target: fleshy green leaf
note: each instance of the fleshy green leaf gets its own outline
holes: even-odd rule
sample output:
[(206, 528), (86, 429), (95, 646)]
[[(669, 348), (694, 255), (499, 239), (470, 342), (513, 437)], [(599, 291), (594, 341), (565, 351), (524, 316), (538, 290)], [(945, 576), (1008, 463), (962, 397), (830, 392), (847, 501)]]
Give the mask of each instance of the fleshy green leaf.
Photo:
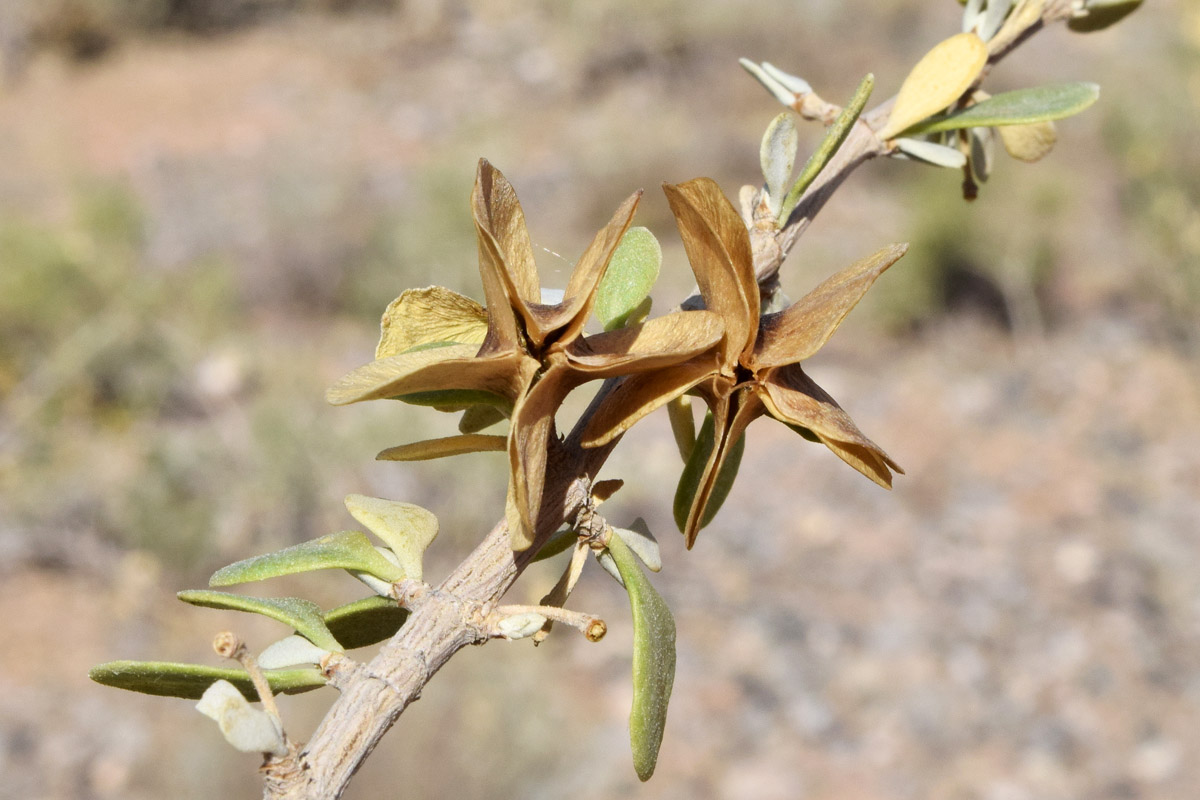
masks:
[[(127, 661), (108, 662), (94, 667), (88, 673), (92, 680), (107, 686), (154, 695), (198, 699), (216, 680), (228, 680), (249, 700), (256, 701), (258, 697), (248, 673), (241, 669), (182, 663)], [(326, 681), (319, 670), (312, 668), (269, 670), (263, 672), (274, 694), (294, 694), (310, 691), (325, 685)]]
[(631, 227), (623, 236), (598, 287), (594, 307), (594, 313), (608, 331), (624, 326), (635, 311), (646, 300), (658, 277), (662, 259), (661, 247), (651, 231), (643, 227)]
[(862, 112), (872, 92), (874, 85), (874, 75), (869, 73), (860, 81), (854, 95), (827, 131), (825, 137), (804, 166), (780, 208), (778, 220), (781, 224), (785, 222), (805, 191), (838, 150), (849, 134)]
[(210, 586), (226, 586), (321, 569), (339, 568), (367, 573), (389, 583), (401, 580), (405, 577), (404, 571), (377, 552), (365, 534), (355, 531), (342, 531), (280, 550), (234, 563), (217, 571), (210, 579)]
[(251, 597), (223, 592), (203, 590), (180, 591), (177, 596), (181, 601), (197, 606), (240, 611), (264, 615), (288, 625), (314, 644), (327, 651), (340, 652), (344, 649), (327, 627), (319, 607), (313, 602), (296, 597), (268, 598)]
[(933, 117), (908, 129), (905, 133), (911, 135), (934, 133), (962, 128), (1019, 125), (1055, 120), (1081, 112), (1093, 104), (1099, 96), (1099, 85), (1092, 83), (1079, 83), (1054, 84), (998, 94), (955, 113)]
[(439, 528), (437, 517), (431, 512), (417, 505), (356, 494), (345, 497), (345, 505), (353, 518), (386, 543), (396, 556), (406, 577), (421, 581), (423, 575), (422, 561), (424, 552), (437, 535)]
[(396, 633), (408, 618), (409, 612), (391, 599), (379, 596), (372, 596), (332, 609), (324, 615), (325, 622), (334, 637), (348, 649), (364, 647), (387, 639)]
[[(689, 458), (679, 480), (673, 506), (674, 518), (680, 530), (685, 530), (691, 507), (715, 444), (713, 416), (710, 411), (706, 416)], [(702, 516), (699, 528), (706, 527), (713, 519), (733, 486), (744, 450), (744, 435), (730, 448), (729, 453), (715, 480), (711, 494)]]
[(762, 140), (760, 150), (760, 163), (767, 189), (768, 202), (773, 213), (778, 215), (794, 168), (799, 141), (798, 133), (790, 113), (785, 112), (778, 115), (769, 125)]
[(1072, 31), (1085, 33), (1102, 30), (1115, 24), (1134, 11), (1142, 4), (1142, 0), (1125, 0), (1121, 2), (1098, 0), (1091, 0), (1087, 4), (1085, 13), (1081, 16), (1073, 17), (1068, 20), (1068, 26)]
[(611, 536), (607, 549), (617, 566), (630, 600), (633, 622), (633, 700), (630, 718), (630, 734), (635, 770), (642, 781), (648, 780), (654, 771), (663, 735), (676, 666), (676, 628), (670, 609), (646, 577), (633, 553), (618, 536)]

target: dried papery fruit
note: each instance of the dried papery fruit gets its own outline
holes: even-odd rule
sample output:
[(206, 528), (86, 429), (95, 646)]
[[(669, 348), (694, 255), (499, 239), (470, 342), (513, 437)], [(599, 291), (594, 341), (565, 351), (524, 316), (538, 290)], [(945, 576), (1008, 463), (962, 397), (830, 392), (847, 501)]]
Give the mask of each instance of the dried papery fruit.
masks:
[(891, 470), (902, 471), (888, 456), (861, 433), (841, 408), (803, 373), (799, 363), (816, 354), (881, 273), (902, 256), (907, 245), (891, 245), (841, 271), (782, 312), (761, 316), (748, 233), (731, 203), (711, 179), (700, 178), (678, 186), (664, 186), (706, 306), (724, 322), (725, 337), (712, 356), (692, 360), (658, 372), (626, 378), (609, 396), (585, 429), (584, 445), (597, 446), (626, 430), (640, 417), (691, 389), (705, 400), (713, 416), (714, 442), (694, 490), (685, 493), (692, 501), (681, 528), (691, 548), (722, 469), (749, 422), (765, 414), (809, 431), (843, 460), (883, 486), (890, 486)]

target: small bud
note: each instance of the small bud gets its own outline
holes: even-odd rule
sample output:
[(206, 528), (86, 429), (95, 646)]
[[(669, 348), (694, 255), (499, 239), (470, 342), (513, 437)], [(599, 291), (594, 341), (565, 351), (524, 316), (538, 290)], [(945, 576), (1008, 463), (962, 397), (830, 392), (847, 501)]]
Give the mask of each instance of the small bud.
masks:
[(236, 659), (243, 645), (237, 635), (231, 632), (226, 631), (218, 634), (214, 637), (213, 644), (214, 651), (221, 657), (231, 659)]
[(598, 642), (606, 635), (607, 631), (606, 623), (600, 619), (596, 619), (589, 623), (585, 632), (586, 638), (592, 642)]

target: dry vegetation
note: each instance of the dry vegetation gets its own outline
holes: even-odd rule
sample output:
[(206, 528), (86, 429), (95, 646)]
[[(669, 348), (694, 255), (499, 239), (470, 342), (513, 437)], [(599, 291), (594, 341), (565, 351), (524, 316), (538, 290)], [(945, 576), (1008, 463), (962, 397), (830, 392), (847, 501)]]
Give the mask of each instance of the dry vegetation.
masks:
[[(119, 694), (86, 681), (89, 664), (123, 657), (205, 660), (210, 633), (235, 621), (172, 600), (223, 563), (347, 526), (340, 498), (351, 490), (420, 502), (440, 514), (444, 531), (425, 571), (436, 576), (461, 558), (504, 505), (494, 454), (414, 467), (370, 462), (374, 444), (429, 416), (392, 408), (328, 409), (321, 390), (369, 351), (377, 312), (402, 288), (435, 282), (472, 292), (475, 251), (466, 201), (477, 156), (486, 155), (519, 185), (545, 275), (579, 247), (630, 190), (710, 174), (730, 192), (756, 175), (758, 135), (778, 109), (735, 65), (738, 55), (773, 61), (837, 98), (872, 69), (886, 97), (918, 54), (958, 25), (954, 2), (762, 2), (732, 15), (726, 3), (392, 3), (227, 3), (231, 17), (171, 17), (169, 2), (124, 17), (102, 2), (17, 2), (0, 11), (6, 71), (0, 109), (0, 626), (8, 648), (0, 679), (0, 798), (250, 796), (258, 790), (254, 757), (234, 754), (189, 704)], [(1059, 150), (1036, 168), (1004, 163), (972, 206), (960, 202), (954, 175), (903, 164), (872, 165), (855, 176), (816, 223), (784, 274), (793, 298), (831, 271), (889, 241), (910, 239), (915, 246), (812, 365), (813, 373), (908, 471), (889, 495), (861, 480), (828, 453), (767, 427), (752, 430), (740, 484), (695, 551), (684, 553), (659, 490), (680, 468), (664, 419), (642, 452), (617, 452), (609, 472), (634, 478), (618, 502), (661, 534), (668, 566), (656, 582), (679, 616), (680, 672), (657, 778), (639, 788), (626, 760), (628, 640), (624, 597), (587, 578), (578, 595), (611, 622), (602, 644), (554, 636), (540, 649), (497, 643), (453, 661), (370, 760), (348, 797), (719, 797), (857, 799), (1192, 798), (1200, 779), (1200, 336), (1200, 155), (1193, 142), (1200, 96), (1200, 12), (1179, 0), (1157, 0), (1115, 30), (1088, 38), (1048, 34), (996, 77), (1014, 88), (1033, 79), (1098, 80), (1102, 103), (1062, 125)], [(668, 245), (658, 302), (678, 300), (691, 283), (664, 201), (649, 195), (638, 218)], [(290, 700), (289, 720), (315, 721), (325, 704), (311, 695)], [(532, 601), (554, 580), (546, 570), (517, 586)], [(239, 617), (238, 628), (260, 644), (276, 631)]]

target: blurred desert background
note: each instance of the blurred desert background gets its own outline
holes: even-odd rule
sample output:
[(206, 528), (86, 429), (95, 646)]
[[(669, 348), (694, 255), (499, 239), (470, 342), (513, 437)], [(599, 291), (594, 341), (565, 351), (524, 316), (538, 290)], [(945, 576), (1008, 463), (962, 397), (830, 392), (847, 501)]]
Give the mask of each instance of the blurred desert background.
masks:
[[(960, 26), (954, 0), (481, 2), (420, 0), (0, 0), (0, 709), (0, 798), (252, 797), (260, 792), (256, 756), (233, 752), (188, 701), (132, 695), (90, 683), (88, 666), (118, 658), (212, 662), (211, 635), (232, 627), (260, 648), (285, 633), (274, 622), (185, 606), (173, 598), (228, 562), (354, 525), (340, 502), (351, 491), (422, 503), (440, 515), (443, 533), (428, 555), (427, 578), (437, 580), (468, 552), (503, 509), (502, 456), (490, 454), (412, 465), (373, 462), (377, 449), (453, 428), (452, 417), (396, 404), (326, 407), (323, 387), (372, 355), (380, 311), (403, 289), (437, 282), (479, 297), (468, 197), (477, 157), (488, 156), (519, 190), (546, 283), (561, 285), (587, 240), (632, 189), (648, 190), (637, 221), (658, 233), (667, 254), (655, 299), (665, 311), (692, 285), (659, 183), (710, 174), (732, 195), (758, 177), (758, 139), (780, 107), (736, 63), (741, 55), (802, 75), (825, 97), (841, 103), (869, 70), (884, 100), (925, 50)], [(629, 481), (605, 510), (618, 525), (644, 515), (664, 546), (665, 569), (654, 580), (679, 618), (679, 670), (657, 775), (639, 785), (627, 749), (630, 629), (624, 592), (590, 568), (572, 602), (607, 619), (611, 634), (597, 645), (561, 631), (541, 647), (500, 642), (462, 652), (435, 678), (351, 784), (348, 798), (753, 798), (757, 800), (1192, 800), (1200, 777), (1200, 4), (1153, 0), (1120, 26), (1099, 34), (1044, 31), (994, 72), (991, 91), (1069, 79), (1100, 82), (1101, 102), (1060, 126), (1058, 149), (1034, 167), (1000, 156), (976, 203), (961, 201), (958, 173), (899, 162), (866, 164), (832, 200), (785, 266), (784, 288), (793, 299), (848, 262), (895, 240), (913, 244), (807, 369), (908, 472), (886, 493), (818, 447), (767, 421), (752, 426), (740, 479), (723, 511), (688, 554), (669, 516), (679, 462), (665, 417), (653, 417), (617, 451), (605, 474)], [(244, 587), (248, 593), (304, 594), (330, 607), (366, 593), (350, 577), (329, 575)], [(305, 739), (333, 696), (329, 689), (282, 701), (290, 732)], [(557, 565), (530, 571), (509, 597), (532, 603), (554, 582)], [(821, 134), (802, 124), (803, 156)]]

